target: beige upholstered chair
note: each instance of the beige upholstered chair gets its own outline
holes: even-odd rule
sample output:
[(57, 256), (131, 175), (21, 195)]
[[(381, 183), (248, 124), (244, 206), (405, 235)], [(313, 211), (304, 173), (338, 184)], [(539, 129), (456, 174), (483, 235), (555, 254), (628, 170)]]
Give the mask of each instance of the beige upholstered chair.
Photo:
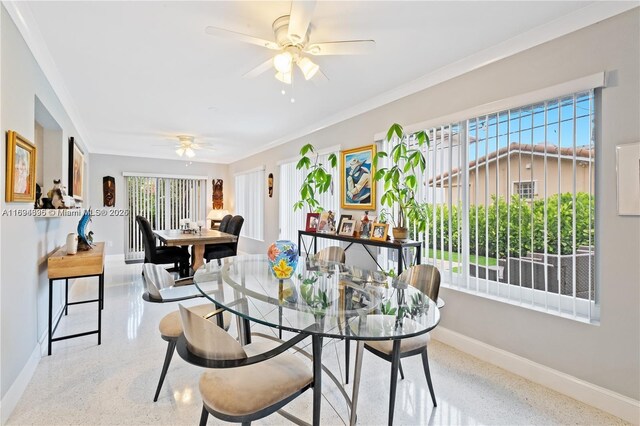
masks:
[(143, 264), (143, 273), (146, 289), (142, 296), (145, 301), (160, 303), (170, 302), (184, 300), (196, 297), (202, 297), (201, 292), (194, 286), (192, 277), (176, 280), (174, 280), (173, 276), (161, 266), (150, 263)]
[[(404, 378), (400, 362), (401, 358), (417, 355), (421, 355), (426, 379), (434, 406), (437, 406), (435, 395), (430, 374), (427, 351), (428, 343), (430, 339), (429, 332), (415, 337), (393, 341), (367, 341), (364, 346), (368, 351), (392, 363), (388, 425), (392, 425), (394, 410), (398, 370), (400, 370), (402, 378)], [(437, 303), (440, 284), (440, 274), (437, 268), (431, 265), (416, 265), (401, 274), (398, 279), (418, 289)]]
[[(165, 358), (161, 374), (154, 397), (154, 403), (158, 398), (165, 378), (175, 350), (178, 338), (183, 332), (180, 311), (176, 310), (163, 317), (159, 324), (159, 328), (162, 339), (168, 342)], [(228, 311), (217, 312), (214, 303), (208, 303), (188, 308), (196, 314), (213, 323), (224, 328), (224, 330), (228, 330), (230, 326), (231, 315)]]
[(285, 351), (305, 338), (307, 335), (301, 334), (279, 346), (275, 341), (257, 342), (243, 346), (220, 327), (205, 319), (193, 309), (179, 305), (184, 333), (178, 340), (178, 353), (186, 361), (209, 369), (201, 377), (199, 385), (203, 403), (200, 425), (205, 425), (209, 414), (221, 420), (249, 424), (253, 421), (267, 416), (278, 410), (312, 386), (315, 380), (311, 368), (299, 357)]
[(345, 263), (346, 259), (345, 252), (341, 247), (337, 246), (330, 246), (332, 247), (327, 247), (323, 249), (313, 256), (315, 260), (331, 262)]

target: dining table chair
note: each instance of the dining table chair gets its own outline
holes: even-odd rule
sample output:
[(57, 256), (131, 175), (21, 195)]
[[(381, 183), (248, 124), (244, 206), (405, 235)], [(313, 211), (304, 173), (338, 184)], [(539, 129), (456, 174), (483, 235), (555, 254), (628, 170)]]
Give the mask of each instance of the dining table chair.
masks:
[(189, 276), (190, 261), (190, 256), (188, 251), (180, 247), (157, 246), (156, 238), (149, 222), (145, 217), (137, 215), (136, 220), (142, 234), (145, 255), (144, 258), (144, 263), (161, 264), (174, 264), (173, 268), (167, 269), (171, 272), (177, 271), (181, 277), (185, 277)]
[[(421, 355), (426, 380), (434, 407), (437, 405), (429, 367), (427, 348), (430, 337), (430, 332), (413, 337), (399, 340), (369, 341), (365, 342), (364, 348), (375, 355), (381, 358), (391, 362), (391, 374), (388, 423), (390, 426), (393, 422), (398, 371), (401, 367), (399, 359), (417, 355)], [(440, 284), (440, 274), (438, 269), (432, 265), (420, 264), (405, 270), (397, 279), (416, 288), (436, 303), (438, 296)], [(409, 318), (404, 321), (411, 321)]]
[(197, 311), (179, 304), (183, 333), (178, 339), (177, 350), (181, 357), (188, 362), (208, 369), (201, 376), (199, 384), (203, 405), (199, 425), (206, 425), (209, 415), (223, 421), (240, 423), (245, 425), (274, 413), (313, 386), (315, 378), (311, 368), (302, 358), (286, 351), (309, 336), (301, 333), (283, 344), (269, 340), (259, 341), (252, 339), (251, 343), (243, 346), (225, 330), (205, 318)]
[[(221, 259), (226, 257), (237, 256), (238, 239), (234, 243), (211, 244), (205, 245), (204, 258), (209, 261), (216, 259), (219, 265), (221, 265)], [(223, 232), (239, 237), (244, 221), (244, 217), (237, 215), (230, 219), (226, 228)]]

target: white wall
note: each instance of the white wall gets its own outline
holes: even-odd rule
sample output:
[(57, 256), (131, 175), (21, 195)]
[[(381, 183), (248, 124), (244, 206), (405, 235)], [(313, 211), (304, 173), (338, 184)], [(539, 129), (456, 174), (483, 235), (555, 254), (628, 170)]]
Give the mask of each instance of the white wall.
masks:
[[(2, 231), (0, 246), (0, 395), (3, 403), (3, 419), (6, 413), (5, 396), (27, 364), (30, 357), (39, 346), (38, 341), (46, 332), (48, 307), (48, 281), (46, 271), (46, 262), (48, 255), (64, 242), (68, 232), (74, 232), (78, 218), (36, 219), (32, 217), (12, 217), (3, 215), (0, 220)], [(1, 9), (0, 40), (0, 58), (1, 64), (0, 101), (1, 105), (0, 124), (3, 141), (7, 130), (14, 130), (33, 142), (35, 138), (35, 122), (36, 96), (62, 130), (55, 141), (45, 138), (45, 143), (56, 144), (53, 150), (59, 154), (47, 157), (49, 150), (45, 149), (44, 161), (50, 166), (42, 168), (45, 174), (54, 172), (66, 182), (67, 174), (67, 141), (70, 136), (78, 137), (76, 130), (3, 5)], [(3, 211), (32, 208), (32, 203), (6, 203), (3, 195), (0, 205)], [(0, 172), (4, 179), (6, 156), (4, 146), (0, 151)], [(44, 191), (50, 189), (50, 183), (45, 182)], [(84, 179), (90, 179), (89, 171)], [(77, 139), (83, 149), (85, 145)]]
[[(590, 325), (446, 289), (441, 292), (447, 303), (441, 326), (570, 375), (638, 400), (640, 393), (640, 217), (624, 217), (616, 215), (615, 145), (640, 140), (640, 23), (640, 9), (636, 9), (518, 54), (275, 148), (230, 165), (229, 175), (265, 164), (267, 173), (275, 173), (274, 198), (265, 197), (265, 239), (263, 243), (242, 239), (240, 250), (262, 253), (278, 236), (278, 195), (280, 187), (288, 184), (279, 180), (277, 161), (291, 157), (306, 142), (321, 148), (339, 143), (346, 149), (372, 143), (374, 134), (386, 131), (393, 122), (405, 124), (417, 123), (603, 71), (609, 72), (609, 86), (602, 91), (601, 112), (598, 116), (596, 174), (597, 278), (601, 291), (601, 326)], [(403, 64), (410, 67), (410, 57)], [(227, 185), (230, 195), (234, 190)]]
[[(90, 199), (90, 206), (94, 209), (103, 209), (103, 192), (102, 179), (105, 175), (114, 177), (116, 185), (116, 204), (114, 210), (126, 209), (126, 187), (123, 172), (149, 173), (202, 176), (207, 176), (207, 195), (206, 199), (207, 211), (212, 208), (212, 178), (224, 179), (224, 197), (226, 202), (229, 192), (227, 175), (228, 165), (194, 162), (187, 166), (188, 162), (181, 160), (166, 160), (98, 154), (90, 154), (93, 180), (89, 183)], [(91, 228), (94, 232), (94, 239), (106, 241), (108, 255), (124, 254), (125, 217), (119, 216), (102, 216), (92, 218)]]

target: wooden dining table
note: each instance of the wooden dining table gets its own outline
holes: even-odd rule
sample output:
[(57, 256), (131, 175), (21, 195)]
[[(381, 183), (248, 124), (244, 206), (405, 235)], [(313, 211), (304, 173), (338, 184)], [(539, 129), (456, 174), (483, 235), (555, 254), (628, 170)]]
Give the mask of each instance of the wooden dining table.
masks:
[(193, 245), (193, 262), (191, 266), (194, 272), (198, 270), (204, 263), (203, 261), (205, 244), (216, 244), (233, 243), (237, 241), (237, 236), (215, 230), (203, 229), (194, 233), (185, 233), (181, 230), (171, 230), (155, 230), (154, 233), (166, 246), (184, 246)]

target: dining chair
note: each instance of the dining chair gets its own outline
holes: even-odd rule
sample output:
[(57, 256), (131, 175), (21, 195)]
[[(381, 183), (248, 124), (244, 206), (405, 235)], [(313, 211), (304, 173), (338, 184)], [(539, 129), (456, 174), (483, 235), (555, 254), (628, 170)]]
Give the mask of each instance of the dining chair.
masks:
[[(421, 355), (425, 375), (433, 404), (435, 408), (437, 404), (431, 378), (428, 359), (427, 348), (430, 337), (429, 332), (417, 336), (397, 341), (390, 340), (382, 341), (367, 341), (364, 345), (365, 349), (377, 356), (391, 362), (391, 377), (388, 425), (392, 425), (393, 421), (398, 370), (401, 369), (400, 359), (416, 355)], [(434, 265), (415, 265), (401, 274), (397, 279), (418, 289), (433, 301), (437, 301), (440, 284), (440, 272)]]
[(157, 246), (155, 236), (148, 220), (142, 216), (137, 215), (136, 220), (142, 234), (145, 254), (144, 263), (163, 264), (168, 264), (173, 263), (175, 267), (167, 269), (171, 272), (178, 271), (181, 278), (189, 275), (190, 263), (189, 265), (190, 256), (187, 250), (179, 247)]
[(233, 216), (230, 214), (228, 214), (223, 217), (219, 224), (218, 229), (221, 232), (227, 232), (228, 225)]
[[(232, 243), (214, 244), (209, 244), (205, 246), (204, 258), (208, 261), (215, 259), (217, 259), (219, 265), (221, 265), (221, 259), (227, 257), (236, 256), (237, 252), (238, 240)], [(231, 234), (239, 238), (240, 233), (244, 222), (244, 217), (237, 215), (230, 219), (224, 232)]]
[(156, 303), (163, 303), (179, 301), (197, 297), (202, 297), (202, 293), (195, 287), (192, 276), (177, 280), (166, 270), (162, 267), (158, 265), (148, 263), (143, 265), (143, 274), (145, 285), (145, 291), (142, 296), (144, 301)]
[(345, 251), (342, 247), (336, 246), (331, 246), (323, 249), (314, 255), (314, 260), (327, 261), (332, 262), (345, 263), (346, 259)]
[(188, 362), (208, 369), (200, 378), (199, 387), (203, 403), (200, 425), (206, 425), (209, 414), (222, 421), (236, 422), (245, 425), (274, 413), (314, 385), (314, 375), (309, 365), (300, 357), (286, 351), (308, 336), (300, 333), (290, 340), (281, 344), (269, 340), (255, 341), (247, 345), (243, 346), (223, 329), (206, 319), (193, 309), (179, 304), (183, 333), (178, 339), (177, 348), (179, 355)]

